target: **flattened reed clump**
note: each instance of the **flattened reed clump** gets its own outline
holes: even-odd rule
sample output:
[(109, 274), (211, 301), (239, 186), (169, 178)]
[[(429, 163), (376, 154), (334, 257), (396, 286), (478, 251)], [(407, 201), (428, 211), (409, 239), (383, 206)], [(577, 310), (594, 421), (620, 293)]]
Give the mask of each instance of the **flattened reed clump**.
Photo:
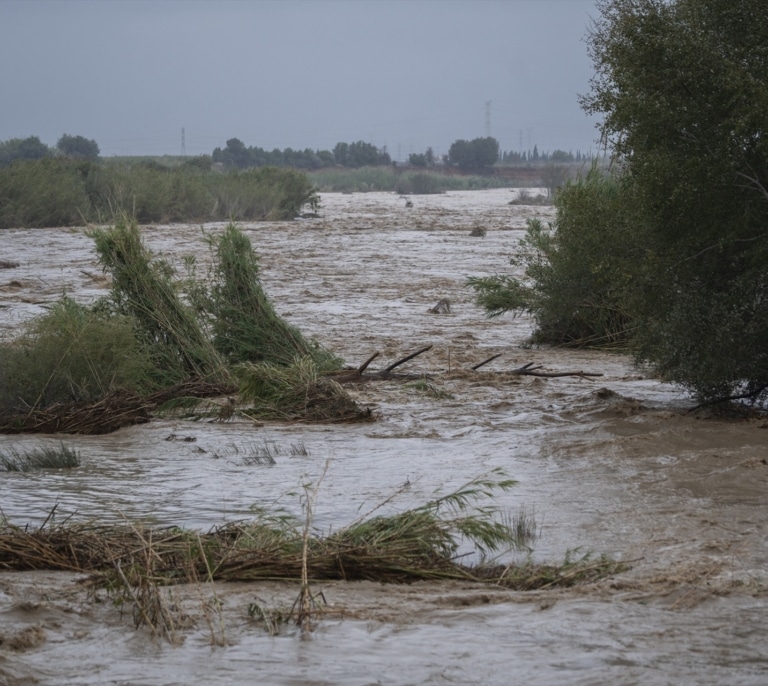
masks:
[[(509, 519), (499, 518), (497, 508), (477, 505), (478, 501), (514, 486), (514, 481), (478, 477), (448, 496), (440, 497), (414, 509), (391, 515), (376, 515), (387, 500), (356, 521), (335, 532), (322, 535), (292, 517), (261, 512), (254, 521), (227, 524), (203, 534), (176, 528), (152, 529), (129, 525), (101, 526), (90, 524), (45, 525), (37, 530), (22, 529), (5, 522), (0, 528), (0, 569), (27, 570), (42, 569), (98, 572), (93, 582), (110, 587), (139, 587), (150, 575), (155, 585), (194, 582), (201, 578), (226, 581), (289, 580), (369, 580), (394, 583), (453, 579), (496, 584), (518, 590), (583, 582), (619, 571), (620, 566), (604, 557), (593, 563), (584, 558), (558, 566), (488, 564), (489, 555), (524, 549), (529, 541), (521, 541)], [(461, 563), (468, 544), (482, 559), (475, 565)]]
[(101, 398), (92, 402), (55, 403), (46, 407), (32, 408), (24, 412), (4, 416), (0, 415), (0, 434), (27, 433), (57, 433), (95, 435), (107, 434), (126, 426), (149, 422), (154, 412), (171, 399), (190, 398), (202, 398), (227, 395), (235, 390), (232, 385), (211, 383), (204, 381), (189, 380), (147, 395), (141, 395), (131, 391), (116, 389), (109, 392)]
[(282, 367), (271, 364), (259, 364), (245, 363), (234, 368), (239, 380), (241, 397), (250, 407), (246, 414), (262, 419), (270, 419), (311, 422), (323, 422), (372, 421), (373, 415), (369, 408), (363, 408), (336, 382), (319, 374), (318, 367), (310, 357), (297, 358), (289, 367)]

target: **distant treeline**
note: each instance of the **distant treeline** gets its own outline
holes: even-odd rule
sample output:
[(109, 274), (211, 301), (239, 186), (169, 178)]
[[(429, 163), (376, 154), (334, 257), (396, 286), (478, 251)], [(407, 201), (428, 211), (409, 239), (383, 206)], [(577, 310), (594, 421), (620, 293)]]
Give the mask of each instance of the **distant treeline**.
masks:
[[(332, 150), (295, 150), (291, 148), (267, 150), (260, 147), (247, 147), (238, 137), (227, 140), (225, 148), (218, 147), (214, 149), (210, 160), (227, 168), (242, 168), (269, 166), (288, 167), (307, 170), (314, 170), (331, 167), (359, 168), (392, 165), (393, 161), (386, 147), (378, 148), (371, 144), (361, 141), (351, 143), (339, 142)], [(502, 152), (496, 139), (491, 136), (468, 141), (460, 139), (453, 142), (447, 155), (437, 156), (429, 146), (424, 153), (411, 153), (406, 164), (413, 167), (426, 168), (445, 166), (458, 168), (467, 171), (480, 171), (487, 170), (498, 164), (556, 163), (561, 164), (584, 162), (592, 158), (578, 151), (574, 153), (561, 150), (540, 153), (535, 144), (532, 151), (514, 152)]]
[[(334, 167), (355, 168), (398, 165), (392, 159), (385, 146), (380, 148), (363, 141), (337, 143), (333, 150), (295, 150), (291, 148), (267, 150), (257, 146), (247, 147), (239, 138), (230, 138), (224, 148), (216, 147), (210, 156), (201, 156), (202, 161), (208, 161), (228, 169), (245, 169), (255, 167), (289, 167), (307, 171)], [(539, 152), (537, 144), (529, 151), (501, 151), (498, 141), (493, 136), (468, 140), (458, 139), (451, 144), (447, 155), (437, 156), (430, 146), (422, 153), (410, 153), (406, 166), (419, 168), (452, 167), (469, 172), (486, 172), (495, 165), (565, 164), (586, 162), (592, 159), (590, 155), (569, 151)], [(41, 159), (47, 157), (67, 157), (73, 159), (98, 160), (100, 151), (97, 142), (81, 136), (64, 134), (53, 148), (43, 144), (37, 136), (0, 142), (0, 169), (17, 160)]]
[(235, 137), (227, 141), (224, 148), (216, 147), (211, 155), (212, 162), (221, 164), (228, 168), (243, 168), (268, 166), (287, 167), (308, 170), (337, 166), (355, 168), (373, 166), (392, 165), (392, 160), (385, 148), (379, 149), (371, 144), (360, 141), (351, 143), (338, 142), (333, 151), (323, 150), (314, 151), (308, 148), (302, 151), (289, 148), (282, 150), (276, 149), (269, 151), (259, 147), (246, 147), (244, 143)]
[(126, 213), (142, 223), (232, 220), (271, 220), (290, 219), (299, 214), (304, 205), (315, 208), (318, 197), (305, 173), (292, 169), (269, 167), (245, 170), (232, 170), (224, 173), (211, 170), (209, 161), (194, 159), (173, 168), (148, 161), (131, 164), (106, 163), (60, 157), (43, 157), (35, 160), (20, 160), (0, 169), (0, 228), (64, 226), (111, 221), (117, 213)]

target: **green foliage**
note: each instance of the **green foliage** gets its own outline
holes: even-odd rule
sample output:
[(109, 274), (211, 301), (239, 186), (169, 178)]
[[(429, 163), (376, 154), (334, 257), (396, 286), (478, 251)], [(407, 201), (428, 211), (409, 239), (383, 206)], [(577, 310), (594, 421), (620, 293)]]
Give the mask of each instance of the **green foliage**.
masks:
[(310, 172), (308, 176), (314, 185), (322, 192), (348, 192), (393, 191), (403, 194), (418, 193), (440, 193), (451, 190), (469, 190), (506, 187), (510, 187), (510, 181), (504, 178), (491, 175), (485, 176), (442, 173), (436, 169), (425, 171), (410, 170), (404, 171), (399, 168), (380, 166), (351, 169), (326, 169)]
[(170, 385), (191, 377), (219, 381), (228, 378), (222, 360), (202, 328), (192, 308), (183, 303), (177, 292), (169, 265), (154, 258), (144, 245), (136, 221), (122, 217), (113, 228), (96, 229), (91, 233), (102, 267), (112, 275), (112, 298), (117, 311), (133, 318), (136, 324), (138, 339), (153, 359), (158, 385)]
[(31, 136), (25, 139), (10, 139), (0, 143), (0, 168), (10, 165), (13, 162), (19, 160), (35, 160), (51, 156), (52, 152), (49, 147), (42, 143), (37, 136)]
[(342, 421), (369, 421), (372, 417), (371, 412), (360, 407), (338, 383), (321, 375), (315, 362), (310, 357), (298, 358), (289, 366), (281, 366), (265, 363), (244, 363), (235, 367), (242, 399), (249, 404), (248, 416), (263, 419), (317, 422)]
[(169, 167), (152, 160), (144, 160), (131, 164), (99, 163), (61, 157), (15, 163), (0, 170), (0, 228), (58, 226), (106, 221), (125, 212), (141, 223), (242, 219), (254, 221), (291, 219), (299, 214), (303, 205), (316, 206), (317, 196), (311, 183), (303, 173), (292, 169), (263, 168), (223, 174), (206, 169), (206, 159)]
[(440, 193), (443, 192), (441, 188), (442, 184), (439, 175), (431, 173), (422, 172), (416, 173), (402, 174), (398, 179), (395, 191), (399, 193), (404, 194), (415, 194), (419, 195)]
[(360, 141), (352, 143), (339, 142), (333, 149), (333, 154), (336, 164), (346, 167), (350, 167), (354, 168), (368, 166), (390, 165), (392, 161), (385, 148), (380, 150), (371, 144)]
[(670, 2), (603, 0), (599, 4), (601, 14), (588, 41), (596, 70), (591, 93), (582, 100), (588, 113), (604, 115), (603, 132), (622, 162), (635, 200), (635, 230), (649, 259), (644, 279), (636, 285), (642, 296), (637, 304), (637, 356), (654, 364), (665, 378), (680, 383), (704, 400), (768, 388), (768, 159), (768, 138), (765, 134), (768, 108), (768, 17), (763, 0), (677, 0)]
[(455, 165), (464, 170), (490, 168), (496, 163), (499, 157), (499, 143), (495, 138), (487, 137), (478, 138), (468, 141), (461, 139), (455, 141), (449, 149), (448, 160), (449, 164)]
[(567, 185), (556, 195), (557, 219), (553, 226), (545, 228), (539, 220), (531, 220), (519, 254), (512, 259), (512, 264), (524, 273), (521, 279), (512, 275), (470, 278), (467, 283), (476, 290), (478, 303), (493, 317), (507, 311), (531, 313), (537, 324), (534, 341), (568, 345), (621, 346), (627, 344), (631, 323), (631, 303), (635, 281), (642, 268), (644, 254), (635, 240), (628, 196), (619, 179), (601, 174), (595, 167), (585, 178)]
[(81, 178), (70, 161), (53, 158), (45, 158), (32, 161), (18, 161), (0, 171), (0, 228), (20, 227), (65, 226), (83, 222), (83, 216), (90, 214), (90, 203)]
[(96, 141), (87, 139), (82, 136), (75, 136), (64, 134), (58, 141), (56, 146), (59, 152), (64, 155), (71, 158), (96, 160), (99, 156), (100, 150)]
[(66, 298), (51, 307), (48, 314), (31, 322), (17, 339), (0, 347), (0, 414), (24, 412), (32, 408), (75, 401), (86, 402), (99, 398), (114, 389), (142, 390), (147, 382), (151, 363), (139, 348), (134, 337), (132, 323), (128, 318), (119, 316), (106, 317), (85, 308)]
[(300, 332), (278, 316), (262, 287), (259, 278), (258, 258), (248, 237), (233, 224), (229, 224), (222, 234), (209, 237), (214, 263), (210, 293), (203, 303), (212, 316), (213, 342), (218, 351), (231, 363), (250, 362), (263, 362), (279, 365), (291, 365), (297, 357), (308, 357), (323, 370), (340, 367), (340, 361), (327, 351), (305, 339)]

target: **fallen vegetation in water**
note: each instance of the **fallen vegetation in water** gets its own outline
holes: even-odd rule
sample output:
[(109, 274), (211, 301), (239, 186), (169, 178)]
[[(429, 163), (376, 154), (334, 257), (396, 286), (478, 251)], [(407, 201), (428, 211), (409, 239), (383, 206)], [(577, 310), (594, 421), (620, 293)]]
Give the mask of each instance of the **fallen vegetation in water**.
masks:
[(231, 223), (221, 235), (209, 237), (213, 262), (207, 279), (194, 279), (194, 263), (188, 262), (191, 278), (177, 279), (171, 266), (151, 253), (144, 244), (136, 221), (123, 216), (112, 228), (98, 228), (91, 233), (103, 270), (111, 275), (112, 293), (88, 308), (65, 297), (45, 315), (30, 323), (17, 339), (0, 345), (0, 433), (24, 432), (102, 434), (183, 408), (193, 414), (200, 399), (221, 396), (229, 400), (215, 410), (215, 419), (226, 420), (239, 411), (236, 395), (251, 406), (242, 411), (245, 417), (301, 421), (354, 421), (372, 419), (372, 411), (359, 407), (339, 385), (321, 374), (340, 368), (341, 360), (279, 317), (259, 282), (258, 258), (248, 238)]
[[(218, 581), (283, 580), (313, 582), (324, 580), (365, 580), (389, 583), (406, 583), (422, 580), (464, 580), (520, 590), (572, 585), (620, 572), (625, 566), (607, 558), (592, 560), (587, 556), (558, 565), (525, 562), (505, 565), (489, 561), (490, 556), (529, 549), (537, 527), (526, 512), (514, 517), (491, 506), (477, 504), (515, 486), (511, 479), (476, 478), (449, 495), (441, 496), (421, 506), (392, 515), (376, 514), (391, 498), (347, 526), (324, 534), (311, 530), (309, 520), (305, 523), (287, 515), (261, 512), (255, 520), (226, 524), (204, 533), (176, 528), (152, 529), (132, 524), (113, 526), (71, 522), (55, 525), (53, 513), (39, 529), (31, 530), (5, 522), (0, 529), (0, 570), (62, 570), (92, 573), (94, 585), (133, 593), (150, 583), (157, 586), (195, 582), (202, 578)], [(464, 562), (472, 552), (478, 563)]]

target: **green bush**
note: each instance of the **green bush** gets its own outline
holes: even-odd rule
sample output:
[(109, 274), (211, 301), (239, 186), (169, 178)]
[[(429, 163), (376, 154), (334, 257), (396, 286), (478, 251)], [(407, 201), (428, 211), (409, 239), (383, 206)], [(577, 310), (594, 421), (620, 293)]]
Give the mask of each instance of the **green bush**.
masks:
[(60, 226), (109, 221), (125, 213), (141, 223), (160, 223), (238, 219), (254, 221), (291, 219), (299, 214), (304, 205), (316, 208), (317, 199), (313, 186), (303, 172), (268, 167), (240, 172), (218, 173), (194, 164), (168, 167), (151, 160), (130, 164), (101, 163), (61, 158), (48, 158), (34, 161), (20, 161), (0, 170), (0, 228)]
[(106, 317), (89, 310), (66, 298), (51, 307), (49, 313), (31, 322), (17, 339), (3, 345), (0, 351), (0, 414), (22, 412), (31, 408), (74, 401), (87, 402), (96, 399), (117, 388), (139, 391), (145, 388), (151, 366), (149, 360), (141, 351), (135, 339), (131, 320), (121, 316)]
[(566, 185), (556, 196), (557, 219), (548, 229), (539, 220), (531, 220), (519, 254), (511, 262), (524, 272), (522, 279), (507, 275), (469, 278), (468, 284), (476, 290), (478, 302), (492, 317), (508, 311), (529, 311), (537, 324), (532, 341), (542, 343), (599, 346), (626, 346), (630, 337), (632, 322), (631, 312), (634, 286), (643, 266), (643, 254), (633, 233), (630, 193), (617, 178), (603, 175), (595, 168), (586, 177)]

